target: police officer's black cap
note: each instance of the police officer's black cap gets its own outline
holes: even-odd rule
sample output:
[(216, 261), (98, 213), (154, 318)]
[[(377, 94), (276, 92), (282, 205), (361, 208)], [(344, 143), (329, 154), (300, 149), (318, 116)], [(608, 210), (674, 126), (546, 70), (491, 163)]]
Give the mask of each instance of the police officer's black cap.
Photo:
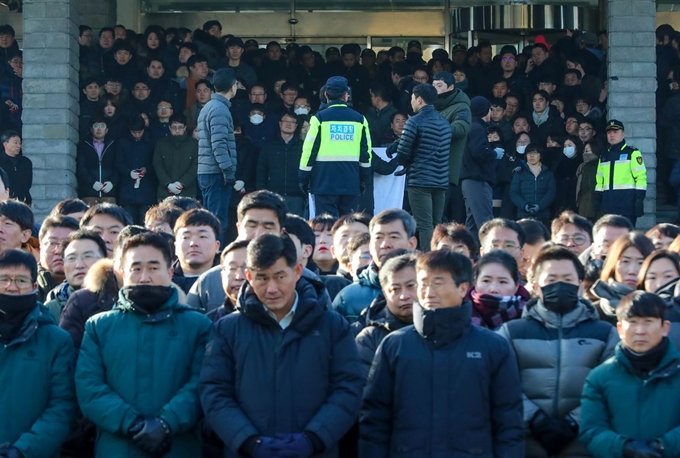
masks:
[(245, 47), (242, 39), (238, 37), (232, 37), (227, 40), (226, 45), (227, 48), (234, 46), (237, 46), (243, 48)]
[(409, 41), (407, 46), (407, 50), (413, 47), (415, 47), (421, 50), (422, 50), (422, 46), (420, 42), (417, 40), (412, 40), (410, 41)]
[(329, 56), (332, 55), (340, 55), (340, 50), (336, 47), (330, 47), (326, 50), (325, 54), (327, 58)]
[(606, 131), (615, 130), (624, 130), (624, 125), (621, 121), (613, 119), (607, 122)]
[(349, 91), (348, 85), (348, 81), (346, 78), (339, 76), (333, 76), (328, 79), (325, 86), (326, 87), (326, 91), (332, 93), (337, 94), (341, 94), (345, 93)]
[(467, 53), (467, 48), (465, 45), (461, 44), (456, 44), (452, 49), (451, 55), (452, 53), (452, 55), (456, 53), (457, 52)]

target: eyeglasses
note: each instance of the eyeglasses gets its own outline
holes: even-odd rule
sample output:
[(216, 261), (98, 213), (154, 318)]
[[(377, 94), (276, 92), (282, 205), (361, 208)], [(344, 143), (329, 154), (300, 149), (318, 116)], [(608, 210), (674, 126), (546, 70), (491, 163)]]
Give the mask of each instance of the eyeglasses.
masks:
[(0, 286), (7, 288), (12, 282), (17, 288), (22, 289), (31, 288), (33, 284), (31, 278), (21, 276), (13, 278), (5, 275), (1, 275), (0, 278)]
[(559, 243), (565, 245), (571, 240), (576, 246), (580, 246), (587, 242), (587, 237), (580, 235), (568, 236), (570, 235), (562, 235), (558, 240)]
[(104, 123), (96, 123), (92, 125), (93, 130), (94, 129), (106, 129), (107, 127), (108, 126)]
[(42, 243), (42, 246), (51, 250), (61, 247), (62, 242), (61, 241), (53, 240), (49, 240)]
[(303, 104), (301, 105), (294, 105), (293, 107), (294, 109), (303, 108), (309, 108), (309, 105)]
[(184, 126), (171, 126), (168, 128), (172, 131), (176, 132), (180, 132), (186, 129), (186, 127)]
[[(107, 82), (106, 85), (106, 86), (113, 87), (122, 87), (122, 84), (120, 83)], [(135, 88), (135, 90), (140, 90), (137, 88)]]
[(158, 106), (157, 108), (157, 112), (158, 111), (165, 109), (172, 109), (172, 106)]
[(515, 58), (511, 57), (505, 57), (500, 60), (503, 62), (515, 62), (516, 60)]
[(583, 107), (588, 106), (588, 104), (584, 102), (580, 102), (576, 103), (576, 106), (579, 107)]

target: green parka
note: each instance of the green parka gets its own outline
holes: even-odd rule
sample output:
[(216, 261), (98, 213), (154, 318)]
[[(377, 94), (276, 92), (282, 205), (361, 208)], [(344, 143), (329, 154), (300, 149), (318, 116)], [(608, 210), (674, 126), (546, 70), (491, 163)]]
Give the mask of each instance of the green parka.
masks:
[(198, 143), (194, 138), (185, 135), (171, 136), (159, 139), (155, 146), (153, 157), (153, 165), (158, 181), (157, 197), (159, 201), (171, 195), (166, 188), (168, 184), (178, 181), (185, 186), (178, 196), (195, 197), (197, 192)]
[(76, 371), (76, 388), (79, 403), (84, 416), (94, 422), (98, 429), (96, 457), (148, 457), (128, 439), (127, 432), (133, 421), (139, 415), (149, 418), (159, 417), (166, 421), (172, 430), (172, 448), (165, 458), (199, 457), (201, 453), (197, 423), (201, 414), (197, 388), (198, 378), (211, 323), (208, 318), (196, 310), (179, 303), (176, 288), (171, 297), (155, 314), (147, 315), (137, 310), (127, 298), (123, 288), (112, 310), (94, 316), (87, 321)]
[(56, 326), (48, 310), (39, 304), (26, 319), (18, 336), (8, 344), (0, 346), (0, 431), (0, 444), (9, 443), (18, 449), (25, 458), (39, 458), (58, 457), (61, 444), (67, 439), (77, 410), (73, 380), (75, 364), (75, 351), (69, 334)]
[(449, 181), (451, 184), (458, 185), (464, 151), (466, 146), (468, 135), (470, 131), (472, 118), (470, 108), (470, 99), (464, 92), (458, 89), (453, 90), (440, 95), (434, 105), (437, 112), (443, 116), (451, 125), (452, 133), (449, 158)]
[(586, 379), (581, 402), (580, 440), (594, 457), (609, 458), (621, 458), (624, 444), (628, 439), (645, 441), (660, 440), (664, 447), (664, 457), (680, 457), (680, 374), (680, 356), (673, 343), (669, 342), (668, 349), (658, 368), (651, 373), (647, 380), (635, 375), (630, 362), (624, 354), (619, 343), (614, 356), (592, 371)]

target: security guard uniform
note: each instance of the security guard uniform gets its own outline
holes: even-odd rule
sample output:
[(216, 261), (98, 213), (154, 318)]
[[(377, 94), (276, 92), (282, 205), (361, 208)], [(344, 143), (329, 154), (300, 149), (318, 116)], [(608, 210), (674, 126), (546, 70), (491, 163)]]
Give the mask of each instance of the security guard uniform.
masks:
[[(299, 171), (300, 185), (304, 192), (312, 193), (316, 215), (327, 212), (337, 217), (357, 210), (359, 196), (366, 186), (371, 174), (371, 142), (368, 124), (364, 116), (350, 108), (342, 101), (335, 100), (311, 118), (309, 130), (304, 141)], [(347, 80), (342, 77), (332, 77), (327, 81), (326, 88), (327, 93), (343, 93), (348, 91)]]
[[(627, 145), (625, 141), (614, 145), (610, 145), (600, 158), (597, 171), (595, 191), (593, 195), (593, 208), (604, 214), (617, 214), (627, 217), (635, 224), (636, 218), (643, 215), (643, 203), (646, 192), (647, 184), (646, 168), (640, 151), (633, 147)], [(612, 120), (607, 124), (607, 130), (624, 130), (621, 121)]]

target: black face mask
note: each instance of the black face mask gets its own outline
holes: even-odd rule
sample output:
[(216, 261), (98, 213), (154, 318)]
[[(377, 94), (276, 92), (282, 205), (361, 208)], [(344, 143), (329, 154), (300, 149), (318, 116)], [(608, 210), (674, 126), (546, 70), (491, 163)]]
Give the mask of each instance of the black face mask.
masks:
[(543, 303), (546, 309), (558, 314), (563, 315), (573, 310), (577, 307), (579, 299), (578, 293), (579, 287), (570, 283), (558, 282), (541, 287), (541, 289), (543, 296)]
[(16, 295), (0, 294), (0, 341), (9, 342), (15, 338), (19, 333), (24, 322), (27, 317), (35, 308), (37, 304), (37, 293), (32, 293), (24, 295)]
[(125, 297), (132, 302), (135, 309), (147, 314), (151, 314), (157, 311), (169, 300), (173, 293), (173, 288), (170, 286), (144, 285), (134, 285), (123, 288)]

